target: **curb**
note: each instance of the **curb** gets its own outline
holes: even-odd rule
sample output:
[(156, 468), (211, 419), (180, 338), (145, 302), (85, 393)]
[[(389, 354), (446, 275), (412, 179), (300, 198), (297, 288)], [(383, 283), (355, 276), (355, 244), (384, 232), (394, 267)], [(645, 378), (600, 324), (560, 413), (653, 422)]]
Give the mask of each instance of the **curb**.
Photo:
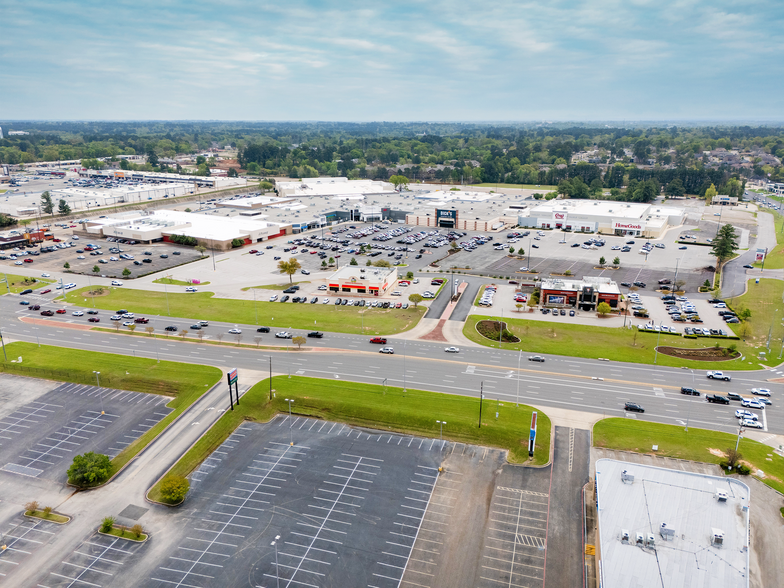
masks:
[(147, 536), (143, 539), (133, 539), (126, 537), (122, 537), (101, 531), (99, 527), (97, 532), (100, 534), (105, 536), (123, 540), (130, 541), (134, 543), (141, 544), (145, 543), (151, 539), (151, 533), (147, 532), (142, 534)]
[(48, 519), (43, 517), (32, 515), (27, 514), (27, 510), (23, 514), (23, 516), (32, 519), (34, 519), (61, 525), (67, 524), (71, 522), (73, 517), (52, 511), (52, 514), (56, 514), (56, 515), (65, 517), (69, 520), (62, 522)]

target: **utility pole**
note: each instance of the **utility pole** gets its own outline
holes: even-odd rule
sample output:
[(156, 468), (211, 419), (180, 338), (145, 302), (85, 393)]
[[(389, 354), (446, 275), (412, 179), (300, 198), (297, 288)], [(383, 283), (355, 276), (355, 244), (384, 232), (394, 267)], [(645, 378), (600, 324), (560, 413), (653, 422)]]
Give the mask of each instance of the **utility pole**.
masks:
[(481, 428), (482, 407), (483, 401), (483, 380), (480, 384), (480, 397), (479, 418), (479, 427), (477, 428)]

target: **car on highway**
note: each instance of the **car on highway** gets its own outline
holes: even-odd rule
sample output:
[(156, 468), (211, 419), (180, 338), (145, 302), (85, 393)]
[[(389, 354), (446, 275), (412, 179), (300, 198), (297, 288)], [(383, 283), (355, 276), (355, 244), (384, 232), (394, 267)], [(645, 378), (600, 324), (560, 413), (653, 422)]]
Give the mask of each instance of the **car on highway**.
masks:
[(55, 313), (51, 310), (45, 310), (40, 313), (43, 316), (53, 316), (54, 314)]
[(700, 392), (697, 390), (693, 388), (687, 387), (681, 387), (680, 391), (681, 393), (682, 394), (696, 396), (700, 396)]
[(755, 388), (751, 389), (751, 394), (758, 395), (767, 397), (771, 397), (771, 393), (770, 389), (762, 388)]
[(729, 404), (730, 400), (728, 397), (719, 395), (706, 395), (706, 400), (710, 403)]
[(731, 381), (731, 377), (729, 374), (725, 374), (721, 371), (708, 371), (706, 375), (708, 379), (715, 379), (727, 381)]
[(136, 317), (134, 320), (135, 323), (141, 324), (145, 324), (149, 323), (149, 319), (144, 317)]
[(89, 318), (88, 319), (89, 322), (93, 322), (95, 323), (100, 322), (100, 318), (94, 316)]
[(391, 347), (382, 347), (379, 351), (380, 353), (385, 354), (394, 354), (394, 349)]
[(241, 329), (237, 328), (233, 328), (228, 331), (229, 334), (240, 334), (242, 333)]
[(450, 353), (459, 353), (459, 349), (458, 347), (450, 346), (452, 347), (447, 347), (445, 348), (445, 352)]
[(41, 277), (45, 278), (49, 278), (50, 276), (50, 274), (48, 273), (43, 273), (42, 272)]
[(747, 410), (743, 409), (737, 409), (735, 412), (735, 417), (739, 419), (747, 419), (756, 420), (759, 418), (754, 414)]
[(202, 328), (203, 327), (199, 324), (198, 323), (191, 325), (189, 328), (192, 330), (201, 330)]
[(36, 311), (41, 309), (40, 305), (36, 304), (35, 305), (29, 306), (28, 310), (31, 310)]
[(92, 309), (87, 311), (87, 314), (93, 315), (97, 315), (99, 312), (96, 310)]
[(271, 328), (264, 326), (257, 328), (257, 332), (262, 333), (269, 333)]
[(127, 327), (134, 325), (134, 322), (132, 321), (126, 321), (122, 323), (122, 326)]
[(83, 316), (85, 312), (77, 310), (72, 312), (72, 316)]
[(736, 393), (732, 392), (728, 392), (726, 397), (730, 400), (738, 401), (742, 401), (743, 397), (740, 395)]
[(170, 331), (175, 332), (178, 330), (178, 327), (174, 325), (168, 325), (170, 326), (166, 326), (164, 330), (166, 331)]
[(186, 287), (185, 290), (186, 293), (193, 293), (197, 292), (197, 289), (198, 288), (190, 286), (192, 287)]
[(545, 358), (544, 357), (539, 355), (534, 355), (536, 356), (529, 356), (528, 359), (530, 361), (537, 362), (541, 362), (541, 363), (545, 362)]
[(763, 424), (756, 420), (747, 419), (743, 419), (741, 422), (741, 426), (751, 428), (759, 429), (763, 429)]
[(45, 289), (38, 293), (42, 295), (45, 294), (50, 293), (52, 290), (49, 288)]
[(56, 310), (56, 314), (65, 314), (67, 313), (66, 309), (62, 308), (64, 309), (58, 309)]
[(288, 332), (282, 331), (284, 332), (279, 332), (275, 334), (275, 338), (289, 339), (293, 338), (292, 334)]
[(33, 290), (31, 289), (26, 289), (21, 292), (20, 291), (20, 295), (24, 295), (33, 293)]
[(760, 409), (764, 409), (764, 405), (760, 401), (756, 399), (744, 399), (740, 402), (742, 406), (748, 408)]
[(117, 321), (122, 320), (122, 316), (120, 315), (112, 315), (110, 318), (110, 320)]
[(323, 333), (321, 332), (316, 331), (312, 332), (309, 332), (307, 336), (307, 337), (312, 338), (323, 338)]
[(644, 408), (640, 405), (636, 403), (630, 402), (626, 402), (624, 406), (624, 410), (634, 412), (644, 413)]
[(387, 342), (387, 339), (383, 337), (375, 337), (370, 339), (370, 343), (377, 344), (384, 344), (384, 346)]

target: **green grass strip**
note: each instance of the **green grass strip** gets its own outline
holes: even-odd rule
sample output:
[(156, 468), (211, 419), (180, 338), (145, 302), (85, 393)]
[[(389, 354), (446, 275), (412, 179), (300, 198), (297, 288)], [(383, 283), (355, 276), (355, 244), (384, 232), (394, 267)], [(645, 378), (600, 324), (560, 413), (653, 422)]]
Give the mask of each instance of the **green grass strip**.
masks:
[[(241, 398), (241, 404), (232, 411), (227, 411), (172, 468), (171, 474), (186, 476), (195, 469), (244, 421), (267, 422), (276, 414), (289, 411), (285, 398), (294, 398), (293, 409), (296, 415), (311, 417), (396, 433), (433, 437), (439, 437), (439, 426), (435, 420), (447, 421), (443, 438), (454, 441), (509, 450), (509, 462), (543, 466), (549, 461), (551, 426), (549, 418), (538, 410), (537, 438), (534, 458), (529, 460), (527, 449), (532, 407), (506, 402), (497, 405), (495, 400), (485, 399), (482, 416), (482, 428), (478, 428), (479, 402), (477, 398), (409, 389), (404, 393), (402, 388), (295, 376), (275, 376), (272, 383), (275, 398), (269, 402), (269, 379), (259, 382)], [(147, 496), (160, 501), (159, 485), (155, 485)]]
[(159, 278), (153, 281), (153, 283), (160, 284), (182, 286), (205, 286), (211, 283), (208, 281), (199, 282), (198, 284), (193, 284), (195, 283), (175, 279), (171, 278)]
[(176, 418), (221, 378), (223, 372), (216, 367), (165, 361), (158, 362), (152, 359), (71, 349), (23, 342), (14, 342), (5, 346), (9, 359), (24, 358), (22, 363), (3, 362), (0, 366), (3, 372), (29, 377), (36, 377), (68, 382), (96, 385), (96, 376), (92, 371), (100, 371), (100, 383), (102, 387), (170, 396), (174, 398), (166, 405), (173, 411), (127, 447), (112, 460), (113, 475), (145, 447)]
[[(682, 426), (661, 424), (622, 418), (608, 418), (598, 422), (593, 428), (593, 444), (597, 447), (648, 454), (653, 454), (652, 445), (659, 445), (654, 455), (715, 464), (719, 464), (725, 459), (709, 450), (726, 453), (727, 449), (735, 447), (738, 435), (689, 427), (688, 434)], [(740, 442), (738, 449), (742, 456), (741, 461), (748, 464), (754, 474), (758, 469), (765, 473), (765, 477), (760, 479), (766, 484), (784, 494), (784, 458), (774, 452), (772, 447), (744, 437)]]

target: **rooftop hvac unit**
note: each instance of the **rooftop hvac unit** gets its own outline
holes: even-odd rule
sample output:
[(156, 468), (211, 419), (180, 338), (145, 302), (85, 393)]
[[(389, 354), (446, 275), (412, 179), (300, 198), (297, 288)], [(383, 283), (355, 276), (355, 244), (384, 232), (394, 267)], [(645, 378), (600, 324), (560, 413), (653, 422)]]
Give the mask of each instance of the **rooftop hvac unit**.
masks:
[(723, 546), (723, 542), (724, 534), (722, 530), (715, 528), (711, 528), (711, 545), (717, 547)]
[(628, 530), (622, 529), (621, 534), (621, 542), (624, 544), (630, 544), (630, 533)]
[(636, 533), (636, 536), (635, 545), (639, 547), (644, 547), (644, 538), (642, 534), (640, 533)]
[(675, 538), (675, 533), (674, 529), (670, 527), (666, 523), (662, 522), (660, 526), (660, 534), (664, 541), (671, 541)]
[(714, 497), (719, 502), (727, 502), (728, 498), (727, 492), (723, 490), (719, 489), (716, 489)]
[(627, 470), (623, 470), (621, 473), (621, 479), (622, 483), (626, 483), (633, 484), (634, 480), (634, 474), (631, 472)]
[(655, 548), (655, 537), (652, 533), (647, 534), (647, 535), (645, 543), (646, 547), (653, 549)]

